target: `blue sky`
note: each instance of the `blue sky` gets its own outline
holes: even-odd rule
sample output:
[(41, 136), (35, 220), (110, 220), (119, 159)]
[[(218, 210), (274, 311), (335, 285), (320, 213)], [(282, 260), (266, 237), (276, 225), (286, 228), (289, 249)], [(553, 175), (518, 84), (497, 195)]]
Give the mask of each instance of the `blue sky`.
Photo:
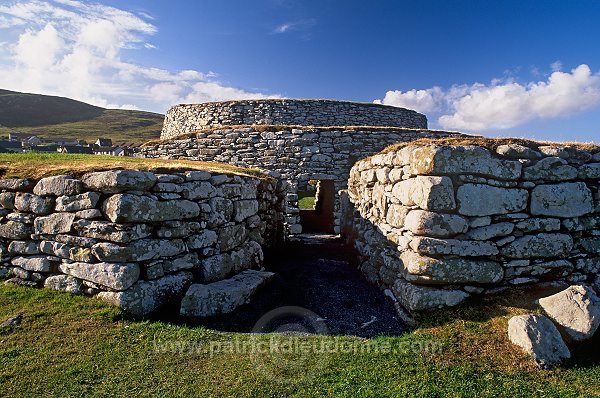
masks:
[(162, 112), (175, 103), (263, 97), (325, 98), (383, 103), (415, 109), (428, 115), (430, 127), (471, 132), (491, 136), (521, 136), (550, 140), (600, 141), (600, 0), (542, 1), (354, 1), (302, 0), (220, 1), (136, 0), (132, 1), (0, 0), (0, 88), (67, 96), (103, 106), (140, 109)]

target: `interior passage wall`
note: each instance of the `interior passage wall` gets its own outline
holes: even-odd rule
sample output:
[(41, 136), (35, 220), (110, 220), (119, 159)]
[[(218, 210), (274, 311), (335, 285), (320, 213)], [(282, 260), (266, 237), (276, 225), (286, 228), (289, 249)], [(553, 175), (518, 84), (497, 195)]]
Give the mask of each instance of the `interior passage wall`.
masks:
[(166, 114), (161, 138), (165, 139), (211, 127), (242, 125), (292, 125), (315, 126), (388, 126), (427, 129), (427, 120), (425, 116), (414, 111), (402, 108), (375, 104), (325, 100), (271, 99), (273, 100), (250, 100), (177, 105), (171, 108)]
[[(309, 190), (309, 180), (324, 180), (333, 181), (336, 191), (346, 188), (351, 167), (357, 160), (373, 154), (394, 143), (412, 141), (421, 138), (455, 136), (461, 134), (409, 129), (370, 129), (366, 128), (354, 129), (319, 128), (294, 128), (282, 126), (270, 126), (262, 128), (253, 126), (241, 128), (226, 128), (215, 130), (201, 131), (187, 138), (169, 140), (142, 147), (139, 156), (152, 158), (185, 159), (222, 162), (248, 168), (259, 168), (275, 172), (274, 176), (287, 183), (286, 225), (288, 233), (296, 234), (301, 232), (297, 193)], [(334, 233), (340, 233), (340, 215), (339, 196), (336, 195), (334, 207)]]
[(410, 146), (360, 161), (352, 169), (349, 183), (344, 232), (357, 249), (361, 259), (361, 269), (368, 278), (385, 289), (390, 289), (399, 301), (409, 310), (423, 310), (459, 304), (470, 296), (494, 291), (503, 286), (563, 281), (596, 284), (600, 289), (600, 156), (577, 148), (533, 145), (529, 147), (506, 144), (491, 150), (481, 146), (460, 146), (438, 145)]
[[(94, 295), (110, 303), (118, 305), (135, 314), (146, 314), (173, 300), (180, 299), (190, 286), (210, 284), (233, 276), (245, 270), (260, 267), (263, 259), (263, 247), (275, 243), (282, 230), (282, 193), (278, 192), (276, 180), (198, 171), (173, 172), (169, 174), (158, 174), (133, 170), (118, 170), (84, 174), (80, 179), (67, 176), (48, 177), (37, 181), (18, 179), (0, 180), (0, 275), (12, 277), (9, 282)], [(205, 299), (203, 305), (211, 305), (211, 299)]]

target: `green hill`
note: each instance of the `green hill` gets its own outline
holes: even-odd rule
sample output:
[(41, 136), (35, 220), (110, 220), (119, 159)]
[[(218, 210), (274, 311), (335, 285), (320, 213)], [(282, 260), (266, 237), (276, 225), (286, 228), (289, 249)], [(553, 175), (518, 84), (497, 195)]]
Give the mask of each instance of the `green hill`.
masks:
[(70, 99), (61, 97), (22, 93), (5, 90), (0, 90), (0, 136), (7, 136), (10, 130), (15, 130), (22, 133), (36, 134), (41, 137), (52, 138), (52, 137), (73, 138), (93, 142), (99, 137), (111, 138), (115, 142), (128, 142), (141, 143), (160, 137), (164, 115), (149, 112), (128, 110), (106, 109)]

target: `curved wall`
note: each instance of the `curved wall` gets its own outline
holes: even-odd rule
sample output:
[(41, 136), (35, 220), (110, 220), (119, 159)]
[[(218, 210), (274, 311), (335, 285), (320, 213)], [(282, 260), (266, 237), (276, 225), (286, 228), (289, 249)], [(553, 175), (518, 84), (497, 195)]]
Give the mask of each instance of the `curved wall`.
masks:
[(291, 125), (314, 126), (386, 126), (427, 129), (427, 121), (426, 116), (408, 109), (369, 103), (360, 103), (343, 101), (323, 100), (268, 99), (264, 100), (253, 100), (218, 102), (210, 102), (199, 104), (185, 104), (172, 107), (166, 114), (161, 139), (167, 139), (206, 128), (214, 127), (240, 125)]

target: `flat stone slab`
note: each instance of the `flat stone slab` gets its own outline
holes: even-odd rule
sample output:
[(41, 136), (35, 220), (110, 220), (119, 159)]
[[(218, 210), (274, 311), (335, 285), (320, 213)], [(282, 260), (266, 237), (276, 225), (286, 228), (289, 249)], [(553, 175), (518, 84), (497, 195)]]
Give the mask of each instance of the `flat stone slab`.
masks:
[(229, 313), (233, 311), (238, 307), (249, 302), (251, 296), (261, 287), (270, 281), (274, 274), (270, 272), (251, 270), (246, 270), (231, 278), (209, 284), (195, 284), (191, 286), (182, 301), (181, 305), (180, 314), (186, 316), (206, 317)]
[(159, 201), (149, 197), (130, 194), (116, 194), (107, 199), (103, 205), (103, 213), (113, 222), (124, 223), (133, 222), (155, 222), (193, 218), (197, 217), (200, 213), (200, 208), (197, 203), (187, 200), (175, 200)]
[(562, 361), (571, 357), (570, 351), (563, 340), (558, 330), (552, 322), (544, 316), (540, 315), (524, 315), (522, 316), (515, 316), (510, 319), (508, 325), (508, 336), (511, 342), (519, 347), (532, 356), (538, 366), (545, 369), (561, 363)]
[(531, 215), (539, 215), (561, 217), (578, 217), (593, 212), (594, 208), (592, 193), (585, 183), (581, 182), (575, 182), (573, 183), (549, 184), (536, 186), (531, 193)]
[(572, 340), (577, 341), (581, 341), (586, 340), (592, 337), (600, 325), (600, 299), (591, 287), (584, 285), (574, 285), (556, 294), (540, 299), (539, 303), (552, 320), (557, 323)]
[(430, 287), (418, 286), (399, 278), (394, 284), (392, 290), (396, 298), (403, 307), (410, 311), (426, 311), (444, 307), (455, 306), (467, 299), (471, 295), (461, 290), (454, 290), (438, 289)]
[(138, 191), (146, 191), (153, 187), (157, 180), (156, 176), (153, 173), (133, 170), (111, 170), (113, 171), (94, 172), (85, 174), (82, 178), (83, 183), (86, 188), (106, 193), (115, 193), (133, 190)]
[(459, 203), (459, 208), (458, 212), (463, 215), (472, 216), (484, 216), (506, 214), (522, 211), (526, 208), (529, 196), (527, 190), (515, 188), (504, 188), (491, 186), (484, 184), (464, 184), (457, 189), (457, 199)]
[(60, 271), (68, 275), (105, 286), (111, 289), (119, 291), (125, 290), (132, 286), (138, 280), (140, 273), (140, 269), (138, 265), (133, 263), (129, 264), (98, 263), (93, 264), (78, 262), (68, 264), (64, 263), (59, 266)]

